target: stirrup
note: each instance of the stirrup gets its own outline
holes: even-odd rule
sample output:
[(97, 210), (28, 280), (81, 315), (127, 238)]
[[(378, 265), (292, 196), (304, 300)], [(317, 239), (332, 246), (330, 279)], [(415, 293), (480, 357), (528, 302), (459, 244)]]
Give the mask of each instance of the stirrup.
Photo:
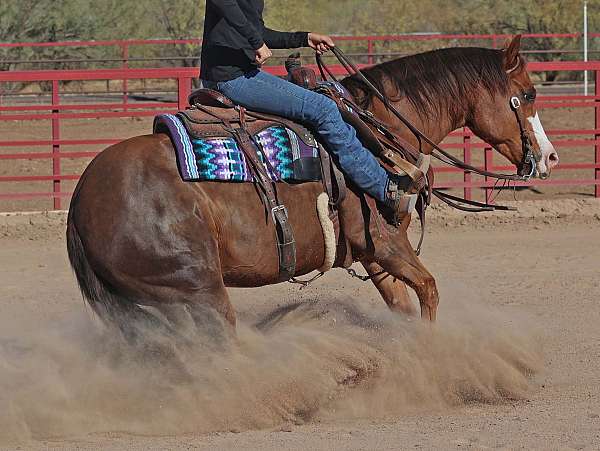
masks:
[(430, 156), (421, 154), (416, 166), (422, 172), (423, 176), (415, 180), (406, 175), (402, 177), (410, 178), (408, 185), (402, 188), (396, 185), (391, 187), (392, 191), (387, 193), (390, 197), (387, 205), (391, 212), (391, 223), (397, 228), (407, 215), (411, 215), (415, 209), (419, 194), (422, 190), (426, 188), (427, 180), (426, 174), (429, 169), (430, 161)]
[(389, 202), (387, 206), (388, 208), (388, 214), (384, 216), (391, 225), (398, 228), (400, 225), (407, 216), (410, 216), (415, 209), (418, 198), (418, 194), (398, 194), (397, 199)]
[(421, 153), (415, 166), (417, 167), (422, 175), (417, 180), (413, 180), (407, 191), (408, 195), (417, 194), (422, 191), (426, 187), (427, 183), (427, 175), (430, 166), (431, 156)]
[(395, 214), (412, 214), (415, 208), (418, 198), (418, 194), (404, 194), (396, 201), (395, 210)]

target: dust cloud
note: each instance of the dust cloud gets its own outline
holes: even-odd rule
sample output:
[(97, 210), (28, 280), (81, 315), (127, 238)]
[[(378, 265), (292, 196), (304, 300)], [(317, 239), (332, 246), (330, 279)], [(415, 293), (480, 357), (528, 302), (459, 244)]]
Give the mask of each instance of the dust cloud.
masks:
[(184, 340), (153, 337), (151, 345), (128, 346), (84, 315), (71, 317), (59, 324), (37, 326), (23, 325), (21, 334), (13, 333), (20, 325), (0, 328), (0, 444), (66, 437), (113, 431), (144, 435), (163, 435), (271, 428), (320, 420), (399, 415), (413, 411), (453, 407), (471, 403), (500, 403), (528, 396), (532, 377), (541, 367), (540, 347), (527, 325), (517, 324), (467, 300), (445, 298), (452, 307), (442, 311), (435, 327), (363, 305), (357, 299), (342, 299), (295, 303), (271, 312), (255, 324), (239, 324), (237, 337), (224, 346), (208, 338), (190, 334)]

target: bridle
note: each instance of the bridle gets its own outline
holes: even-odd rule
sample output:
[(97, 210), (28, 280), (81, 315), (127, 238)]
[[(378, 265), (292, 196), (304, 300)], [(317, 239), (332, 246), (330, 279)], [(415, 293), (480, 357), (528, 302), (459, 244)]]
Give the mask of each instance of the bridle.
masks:
[[(454, 166), (463, 170), (499, 180), (512, 181), (527, 181), (535, 175), (538, 159), (533, 149), (532, 142), (523, 120), (520, 99), (516, 96), (510, 97), (510, 106), (515, 115), (519, 127), (523, 153), (522, 167), (529, 164), (531, 169), (528, 175), (495, 173), (472, 166), (462, 161), (445, 151), (422, 132), (400, 113), (379, 90), (344, 54), (339, 48), (333, 47), (332, 51), (349, 75), (357, 76), (387, 108), (392, 113), (414, 134), (418, 141), (420, 152), (424, 141), (432, 147), (431, 155), (444, 163)], [(516, 208), (479, 202), (457, 197), (433, 188), (430, 193), (452, 207), (463, 211), (476, 212), (503, 210), (516, 210)], [(320, 54), (316, 53), (317, 64), (323, 80), (327, 82), (328, 76), (335, 82), (340, 83), (332, 72), (324, 63)], [(358, 111), (361, 118), (383, 131), (391, 133), (368, 112)], [(347, 270), (350, 275), (363, 281), (367, 281), (387, 273), (383, 270), (377, 273), (362, 277), (349, 267)], [(420, 213), (422, 229), (421, 238), (415, 254), (419, 255), (424, 235), (424, 217), (426, 205)], [(308, 283), (299, 282), (305, 286)], [(426, 201), (428, 206), (430, 197)]]
[(523, 175), (523, 179), (527, 181), (536, 174), (537, 165), (541, 160), (541, 155), (536, 155), (532, 143), (528, 130), (524, 126), (524, 122), (522, 118), (521, 101), (516, 95), (510, 98), (510, 106), (515, 115), (520, 131), (520, 137), (522, 145), (523, 155), (522, 163), (521, 164), (523, 168), (528, 167), (525, 165), (530, 165), (530, 170), (529, 174)]
[[(418, 141), (420, 151), (424, 142), (432, 147), (431, 155), (443, 163), (456, 167), (464, 171), (507, 182), (514, 181), (527, 181), (535, 175), (537, 163), (542, 159), (535, 154), (530, 137), (522, 119), (521, 102), (519, 98), (513, 95), (510, 100), (510, 107), (515, 113), (520, 132), (523, 152), (523, 158), (521, 163), (524, 167), (529, 164), (531, 169), (528, 175), (496, 173), (470, 165), (447, 152), (434, 142), (399, 112), (379, 90), (338, 47), (333, 47), (332, 51), (349, 75), (353, 75), (359, 78), (385, 106), (395, 116), (414, 134)], [(515, 208), (478, 202), (450, 195), (434, 188), (431, 193), (441, 200), (451, 206), (460, 210), (474, 212), (501, 210), (513, 210)], [(318, 67), (324, 80), (328, 79), (326, 73), (333, 80), (339, 83), (335, 76), (322, 60), (321, 56), (317, 53), (316, 57)]]

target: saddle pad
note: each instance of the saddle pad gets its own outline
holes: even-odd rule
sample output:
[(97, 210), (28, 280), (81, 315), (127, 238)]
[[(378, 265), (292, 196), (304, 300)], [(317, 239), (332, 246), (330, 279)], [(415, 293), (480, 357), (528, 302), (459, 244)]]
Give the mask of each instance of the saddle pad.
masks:
[[(175, 149), (176, 158), (181, 177), (185, 181), (210, 181), (253, 182), (253, 177), (244, 155), (233, 137), (208, 138), (198, 139), (190, 137), (183, 124), (177, 116), (169, 114), (156, 116), (154, 123), (154, 133), (165, 133), (169, 135)], [(268, 158), (267, 171), (272, 181), (283, 181), (295, 183), (321, 180), (319, 149), (306, 144), (291, 130), (281, 125), (273, 125), (253, 135), (254, 142), (260, 147), (259, 156), (264, 164), (264, 156)]]

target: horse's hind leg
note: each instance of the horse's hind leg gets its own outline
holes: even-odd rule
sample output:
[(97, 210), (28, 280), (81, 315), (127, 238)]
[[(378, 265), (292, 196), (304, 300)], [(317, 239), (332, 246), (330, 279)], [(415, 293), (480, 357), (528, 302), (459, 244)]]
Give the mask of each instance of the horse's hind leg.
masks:
[(406, 234), (387, 242), (376, 251), (375, 260), (387, 271), (393, 276), (405, 281), (416, 293), (419, 299), (421, 310), (421, 317), (435, 322), (439, 300), (439, 296), (435, 280), (431, 274), (423, 265), (415, 253)]
[(208, 345), (212, 348), (223, 350), (227, 349), (232, 339), (235, 340), (235, 331), (236, 319), (235, 312), (219, 274), (219, 282), (215, 281), (215, 286), (208, 288), (204, 286), (193, 294), (187, 292), (180, 296), (176, 302), (156, 304), (155, 308), (160, 312), (166, 321), (173, 337), (182, 345), (195, 347), (199, 344)]
[[(166, 228), (167, 232), (153, 235), (153, 241), (161, 244), (151, 248), (152, 253), (137, 252), (134, 257), (140, 261), (135, 269), (145, 277), (131, 274), (127, 266), (122, 267), (119, 275), (124, 286), (135, 286), (139, 291), (139, 298), (145, 299), (146, 304), (158, 310), (167, 321), (170, 329), (180, 338), (191, 338), (197, 335), (207, 336), (217, 340), (230, 338), (236, 324), (236, 316), (222, 278), (218, 244), (211, 230), (203, 227), (203, 223), (193, 217)], [(132, 260), (120, 256), (115, 265)], [(155, 254), (159, 254), (165, 257), (158, 259)], [(174, 253), (173, 248), (180, 251)], [(152, 236), (149, 232), (145, 237)]]
[(186, 302), (186, 306), (193, 321), (198, 331), (213, 337), (217, 337), (224, 332), (226, 336), (221, 338), (228, 338), (235, 332), (236, 320), (235, 312), (223, 283), (220, 280), (220, 285), (198, 294), (198, 297), (190, 300)]
[(403, 281), (394, 277), (384, 270), (381, 266), (374, 262), (364, 262), (363, 265), (367, 272), (372, 278), (373, 283), (381, 295), (388, 306), (393, 311), (412, 316), (416, 314), (416, 310), (409, 296), (406, 285)]

